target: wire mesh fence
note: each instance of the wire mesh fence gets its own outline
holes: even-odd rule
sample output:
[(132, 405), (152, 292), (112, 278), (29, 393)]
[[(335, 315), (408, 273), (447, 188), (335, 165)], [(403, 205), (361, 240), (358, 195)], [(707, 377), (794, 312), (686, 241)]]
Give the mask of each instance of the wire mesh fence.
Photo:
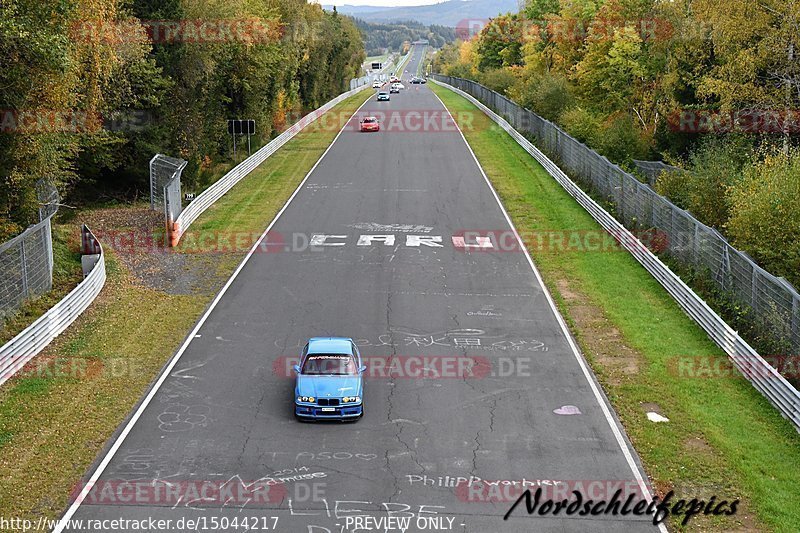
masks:
[(21, 234), (0, 245), (0, 320), (17, 311), (26, 299), (43, 294), (52, 288), (53, 259), (51, 219), (57, 210), (59, 198), (54, 185), (42, 180), (36, 184), (40, 204), (39, 213), (40, 221), (28, 228)]
[(183, 210), (181, 187), (181, 177), (183, 169), (187, 166), (187, 161), (157, 153), (150, 161), (151, 209), (164, 211), (167, 234), (171, 232), (174, 223), (178, 218)]
[(640, 173), (645, 177), (650, 185), (654, 185), (660, 175), (664, 172), (674, 172), (681, 171), (681, 168), (658, 161), (632, 160), (638, 171)]
[[(81, 252), (85, 275), (84, 279), (62, 299), (12, 339), (0, 347), (0, 386), (21, 369), (59, 335), (85, 311), (102, 289), (106, 279), (105, 263), (102, 247), (97, 239), (84, 224), (81, 231)], [(83, 261), (88, 255), (93, 261)]]
[(173, 223), (178, 217), (182, 211), (181, 178), (180, 172), (177, 172), (174, 176), (163, 188), (165, 217), (167, 224)]
[[(180, 176), (187, 163), (185, 160), (171, 157), (161, 154), (157, 154), (151, 160), (149, 165), (150, 169), (150, 207), (154, 210), (164, 209), (166, 214), (165, 200), (169, 200), (173, 201), (173, 210), (175, 207), (173, 198), (176, 178), (177, 178), (177, 192), (180, 197)], [(177, 204), (180, 207), (180, 198)]]
[(630, 230), (655, 230), (665, 238), (658, 240), (660, 247), (657, 251), (666, 253), (682, 265), (708, 277), (719, 290), (752, 309), (756, 320), (763, 329), (769, 330), (771, 345), (784, 354), (800, 354), (800, 293), (785, 279), (774, 276), (756, 264), (747, 254), (736, 249), (717, 231), (705, 225), (639, 180), (565, 132), (555, 124), (518, 105), (507, 98), (471, 80), (434, 74), (434, 78), (470, 94), (507, 120), (516, 130), (533, 135), (541, 149), (557, 159), (564, 170), (587, 185), (598, 195), (611, 204), (621, 222)]

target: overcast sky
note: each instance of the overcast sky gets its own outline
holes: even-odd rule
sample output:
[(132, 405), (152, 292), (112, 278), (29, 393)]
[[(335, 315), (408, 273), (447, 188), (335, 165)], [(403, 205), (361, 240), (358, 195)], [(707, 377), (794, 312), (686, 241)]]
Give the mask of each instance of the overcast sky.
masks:
[(439, 2), (432, 0), (314, 0), (318, 3), (325, 5), (336, 5), (338, 6), (347, 4), (352, 5), (359, 5), (382, 6), (390, 7), (403, 6), (426, 5), (434, 4)]

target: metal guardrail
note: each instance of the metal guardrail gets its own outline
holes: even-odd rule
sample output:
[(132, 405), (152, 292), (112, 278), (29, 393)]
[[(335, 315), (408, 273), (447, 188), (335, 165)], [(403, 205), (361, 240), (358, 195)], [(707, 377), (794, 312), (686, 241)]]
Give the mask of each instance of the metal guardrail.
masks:
[(689, 316), (694, 319), (725, 352), (740, 371), (760, 393), (764, 396), (800, 431), (800, 393), (745, 341), (690, 288), (620, 222), (613, 217), (570, 179), (561, 169), (504, 119), (470, 94), (443, 81), (447, 76), (432, 75), (434, 82), (448, 88), (472, 102), (512, 137), (524, 149), (538, 161), (559, 184), (607, 231), (619, 241), (673, 297)]
[[(364, 77), (367, 81), (361, 85), (336, 97), (319, 108), (308, 114), (231, 170), (225, 175), (193, 200), (180, 214), (169, 229), (171, 246), (176, 246), (191, 224), (207, 209), (264, 161), (306, 127), (337, 104), (355, 94), (370, 86), (371, 80), (375, 75)], [(411, 55), (410, 50), (397, 67), (399, 68), (406, 63)]]
[(103, 251), (99, 241), (84, 224), (82, 231), (82, 251), (84, 258), (89, 260), (91, 269), (82, 281), (71, 292), (28, 327), (0, 348), (0, 386), (16, 373), (29, 361), (43, 350), (46, 346), (69, 326), (94, 300), (105, 284), (106, 274)]
[(724, 299), (743, 304), (747, 322), (753, 327), (770, 355), (800, 354), (800, 293), (785, 279), (774, 276), (756, 263), (745, 253), (731, 245), (717, 230), (702, 223), (687, 211), (678, 207), (652, 188), (576, 139), (555, 124), (520, 106), (511, 100), (471, 80), (452, 77), (446, 82), (469, 93), (508, 121), (517, 130), (534, 136), (537, 144), (546, 154), (556, 158), (560, 167), (612, 206), (616, 218), (631, 230), (655, 231), (659, 236), (660, 251), (684, 267), (693, 271), (716, 288)]

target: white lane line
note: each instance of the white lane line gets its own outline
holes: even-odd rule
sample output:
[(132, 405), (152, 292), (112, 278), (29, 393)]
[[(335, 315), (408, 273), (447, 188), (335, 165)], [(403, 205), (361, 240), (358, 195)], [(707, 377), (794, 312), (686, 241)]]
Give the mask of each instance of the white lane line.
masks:
[(199, 337), (198, 332), (221, 299), (270, 230), (305, 184), (309, 177), (314, 171), (333, 146), (347, 126), (360, 110), (372, 98), (368, 97), (354, 112), (345, 124), (339, 131), (331, 143), (315, 163), (289, 198), (267, 227), (220, 291), (210, 305), (161, 374), (125, 427), (119, 435), (75, 500), (53, 529), (53, 533), (61, 533), (68, 522), (83, 502), (90, 491), (110, 462), (142, 414), (154, 397), (194, 338)]
[[(517, 230), (476, 156), (457, 123), (447, 107), (435, 92), (430, 90), (447, 112), (457, 129), (501, 210), (507, 222), (514, 233), (520, 246), (524, 250), (525, 256), (572, 351), (599, 404), (604, 415), (627, 462), (645, 498), (648, 502), (652, 500), (652, 496), (641, 472), (636, 463), (620, 428), (612, 414), (605, 397), (600, 391), (594, 378), (569, 331), (569, 330), (554, 301)], [(658, 526), (661, 533), (668, 533), (663, 521)]]

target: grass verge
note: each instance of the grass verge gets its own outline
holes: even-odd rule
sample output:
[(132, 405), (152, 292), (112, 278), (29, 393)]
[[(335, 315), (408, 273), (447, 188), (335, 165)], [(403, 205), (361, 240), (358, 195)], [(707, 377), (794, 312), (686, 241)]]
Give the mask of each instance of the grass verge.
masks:
[(79, 232), (76, 225), (61, 225), (54, 222), (52, 226), (53, 262), (53, 288), (43, 295), (27, 300), (17, 311), (0, 322), (0, 346), (7, 342), (31, 324), (65, 296), (83, 279), (80, 255), (76, 243), (79, 238)]
[[(70, 491), (81, 478), (104, 445), (176, 349), (213, 297), (210, 291), (189, 291), (183, 294), (154, 289), (135, 276), (112, 250), (107, 251), (108, 282), (91, 308), (0, 391), (0, 516), (36, 520), (41, 516), (51, 519), (57, 518), (66, 506)], [(330, 119), (310, 126), (274, 154), (198, 220), (191, 229), (261, 233), (334, 138), (338, 130)], [(243, 256), (244, 250), (234, 249), (215, 262), (215, 268), (203, 271), (204, 277), (216, 279), (218, 285), (228, 278)], [(328, 116), (341, 117), (349, 115), (372, 93), (365, 90), (337, 105)]]
[[(741, 499), (740, 511), (732, 517), (694, 517), (686, 529), (673, 519), (671, 528), (713, 531), (750, 530), (795, 531), (800, 523), (800, 434), (741, 376), (723, 373), (715, 377), (679, 371), (682, 362), (715, 364), (727, 360), (724, 354), (678, 306), (668, 293), (627, 253), (616, 249), (592, 251), (592, 247), (581, 246), (587, 235), (603, 235), (603, 229), (514, 140), (465, 99), (444, 88), (430, 84), (452, 113), (463, 112), (472, 117), (472, 125), (463, 132), (520, 232), (543, 237), (544, 246), (528, 246), (532, 256), (611, 401), (659, 494), (675, 489), (676, 498)], [(646, 411), (656, 411), (670, 419), (666, 424), (649, 422)]]

